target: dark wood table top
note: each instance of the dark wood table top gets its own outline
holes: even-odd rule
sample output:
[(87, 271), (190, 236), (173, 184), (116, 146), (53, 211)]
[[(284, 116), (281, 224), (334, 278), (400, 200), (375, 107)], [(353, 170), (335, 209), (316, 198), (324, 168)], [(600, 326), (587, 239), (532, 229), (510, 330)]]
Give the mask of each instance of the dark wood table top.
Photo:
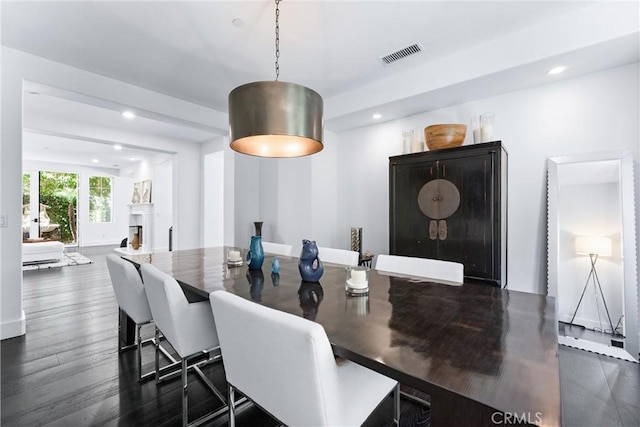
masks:
[(227, 267), (224, 248), (218, 247), (123, 257), (137, 265), (150, 262), (179, 281), (185, 290), (205, 299), (214, 290), (225, 290), (267, 306), (307, 318), (323, 325), (336, 354), (392, 377), (431, 396), (431, 420), (433, 425), (483, 425), (506, 424), (506, 417), (516, 416), (525, 423), (552, 426), (561, 424), (561, 415), (555, 301), (550, 297), (472, 284), (453, 286), (385, 275), (371, 269), (369, 297), (348, 297), (344, 290), (345, 267), (325, 264), (325, 272), (319, 283), (302, 282), (297, 267), (297, 258), (278, 256), (281, 268), (277, 277), (271, 273), (272, 256), (267, 254), (261, 271), (247, 270), (246, 261), (242, 267)]

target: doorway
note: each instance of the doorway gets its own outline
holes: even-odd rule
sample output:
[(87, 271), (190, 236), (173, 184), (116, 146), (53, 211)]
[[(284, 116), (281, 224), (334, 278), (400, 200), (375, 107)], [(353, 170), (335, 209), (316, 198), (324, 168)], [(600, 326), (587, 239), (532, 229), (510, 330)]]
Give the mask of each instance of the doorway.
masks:
[(22, 221), (23, 240), (48, 241), (60, 241), (67, 246), (78, 246), (78, 223), (77, 219), (78, 205), (78, 174), (47, 171), (28, 171), (23, 174), (22, 187), (23, 192)]

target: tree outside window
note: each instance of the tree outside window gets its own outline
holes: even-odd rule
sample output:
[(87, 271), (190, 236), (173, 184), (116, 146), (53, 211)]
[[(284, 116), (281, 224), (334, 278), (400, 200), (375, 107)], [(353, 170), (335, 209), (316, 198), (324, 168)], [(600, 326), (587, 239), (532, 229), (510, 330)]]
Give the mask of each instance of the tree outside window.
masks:
[(108, 177), (92, 176), (89, 179), (89, 223), (111, 222), (112, 218), (112, 178)]

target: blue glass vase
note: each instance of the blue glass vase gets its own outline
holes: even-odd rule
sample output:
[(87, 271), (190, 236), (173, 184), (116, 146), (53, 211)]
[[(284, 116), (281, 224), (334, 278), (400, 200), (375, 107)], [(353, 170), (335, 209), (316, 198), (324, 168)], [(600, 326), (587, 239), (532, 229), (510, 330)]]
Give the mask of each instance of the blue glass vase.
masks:
[(280, 267), (280, 263), (278, 258), (276, 257), (274, 257), (272, 261), (271, 268), (273, 273), (279, 273)]
[(312, 241), (304, 239), (301, 253), (298, 264), (300, 274), (303, 281), (312, 282), (318, 282), (321, 277), (322, 277), (324, 269), (322, 263), (318, 257), (319, 252), (315, 241)]
[(264, 252), (261, 241), (261, 236), (252, 236), (250, 245), (248, 253), (246, 258), (248, 265), (249, 269), (256, 270), (261, 269), (264, 259)]

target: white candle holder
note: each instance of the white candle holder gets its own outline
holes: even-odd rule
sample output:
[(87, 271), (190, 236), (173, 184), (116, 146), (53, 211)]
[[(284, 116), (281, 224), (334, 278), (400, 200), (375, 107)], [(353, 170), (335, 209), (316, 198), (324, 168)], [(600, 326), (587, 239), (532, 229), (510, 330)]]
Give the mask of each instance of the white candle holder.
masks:
[(346, 266), (345, 290), (347, 294), (354, 296), (363, 296), (369, 294), (369, 267), (363, 266)]
[(242, 266), (243, 264), (242, 252), (240, 249), (232, 248), (228, 248), (227, 251), (227, 265), (231, 267), (235, 267)]
[(494, 115), (480, 115), (480, 126), (481, 142), (489, 142), (495, 140), (494, 131)]
[(480, 116), (475, 116), (471, 118), (472, 139), (474, 144), (482, 142)]

